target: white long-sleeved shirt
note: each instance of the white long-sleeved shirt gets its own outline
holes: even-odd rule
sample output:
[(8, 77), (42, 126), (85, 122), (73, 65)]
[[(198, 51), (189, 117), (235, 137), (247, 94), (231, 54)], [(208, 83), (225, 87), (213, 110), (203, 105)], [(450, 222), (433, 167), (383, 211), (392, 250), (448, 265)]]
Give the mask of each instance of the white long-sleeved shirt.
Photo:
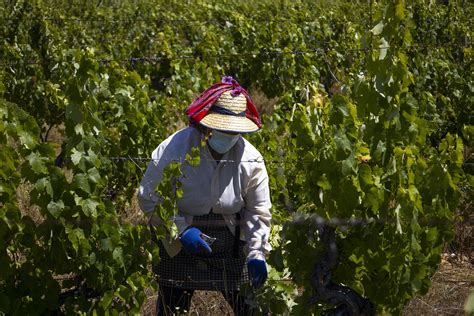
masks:
[[(268, 181), (268, 176), (262, 156), (255, 147), (242, 137), (222, 158), (219, 163), (213, 158), (207, 145), (202, 146), (202, 135), (196, 128), (187, 127), (170, 136), (153, 151), (151, 160), (140, 185), (138, 196), (140, 208), (146, 213), (151, 214), (160, 199), (156, 194), (155, 189), (162, 178), (164, 168), (173, 161), (185, 161), (186, 154), (191, 153), (191, 148), (200, 147), (200, 164), (196, 167), (183, 162), (182, 168), (183, 176), (178, 181), (182, 183), (183, 197), (177, 200), (178, 211), (173, 219), (180, 233), (192, 224), (193, 216), (208, 214), (211, 210), (217, 214), (222, 214), (227, 225), (231, 232), (235, 235), (236, 213), (241, 212), (241, 240), (246, 241), (245, 251), (248, 259), (264, 259), (266, 253), (272, 249), (268, 241), (270, 233), (271, 205)], [(169, 255), (174, 257), (181, 249), (181, 244), (176, 235), (162, 241)]]

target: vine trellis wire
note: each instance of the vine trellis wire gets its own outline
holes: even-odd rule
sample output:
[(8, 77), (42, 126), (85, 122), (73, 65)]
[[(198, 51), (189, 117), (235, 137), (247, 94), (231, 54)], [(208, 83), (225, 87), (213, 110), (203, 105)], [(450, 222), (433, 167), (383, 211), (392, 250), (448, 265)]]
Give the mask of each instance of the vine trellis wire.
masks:
[[(167, 56), (160, 55), (142, 56), (132, 56), (125, 58), (113, 58), (105, 57), (95, 59), (101, 64), (107, 64), (113, 62), (124, 63), (134, 65), (138, 63), (158, 63), (161, 61), (188, 60), (218, 59), (223, 58), (238, 57), (255, 58), (259, 57), (272, 58), (276, 58), (283, 55), (288, 55), (299, 56), (309, 54), (321, 54), (327, 61), (327, 52), (341, 53), (377, 51), (394, 48), (415, 49), (449, 49), (472, 48), (472, 44), (455, 45), (451, 42), (429, 45), (423, 44), (414, 44), (407, 46), (393, 45), (389, 45), (377, 47), (368, 47), (348, 49), (340, 49), (330, 48), (322, 46), (309, 48), (304, 50), (287, 48), (271, 49), (262, 49), (258, 51), (250, 52), (241, 52), (222, 54), (200, 54), (193, 52), (186, 54), (178, 54)], [(49, 56), (50, 60), (25, 60), (13, 62), (4, 61), (0, 61), (0, 68), (11, 68), (15, 66), (32, 65), (57, 64), (64, 64), (62, 63), (72, 64), (73, 62), (64, 60), (54, 59), (54, 56)]]

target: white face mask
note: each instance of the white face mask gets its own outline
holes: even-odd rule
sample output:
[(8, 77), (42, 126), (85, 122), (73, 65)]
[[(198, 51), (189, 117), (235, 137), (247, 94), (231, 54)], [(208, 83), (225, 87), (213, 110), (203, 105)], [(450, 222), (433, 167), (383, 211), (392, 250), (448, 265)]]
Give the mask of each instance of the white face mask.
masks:
[(213, 130), (212, 133), (211, 137), (209, 138), (208, 142), (212, 149), (221, 154), (223, 154), (230, 150), (236, 143), (239, 139), (240, 138), (240, 134), (233, 135), (227, 134), (226, 133), (215, 130)]

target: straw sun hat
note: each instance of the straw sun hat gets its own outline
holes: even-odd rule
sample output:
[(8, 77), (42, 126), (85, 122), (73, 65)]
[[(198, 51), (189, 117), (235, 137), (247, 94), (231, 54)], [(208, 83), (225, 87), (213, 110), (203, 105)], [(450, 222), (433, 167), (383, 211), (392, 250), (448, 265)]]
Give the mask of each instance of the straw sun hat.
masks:
[(242, 93), (232, 97), (231, 91), (223, 92), (218, 100), (214, 103), (205, 117), (201, 119), (200, 124), (209, 128), (222, 131), (241, 133), (248, 133), (257, 131), (259, 128), (253, 121), (246, 117), (247, 101), (246, 96)]

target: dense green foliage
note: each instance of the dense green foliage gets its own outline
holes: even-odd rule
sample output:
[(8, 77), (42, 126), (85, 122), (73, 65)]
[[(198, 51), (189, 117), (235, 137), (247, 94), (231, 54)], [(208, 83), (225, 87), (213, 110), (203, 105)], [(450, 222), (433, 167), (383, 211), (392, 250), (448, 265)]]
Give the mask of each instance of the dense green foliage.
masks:
[[(338, 281), (349, 285), (376, 304), (379, 311), (399, 312), (408, 299), (429, 289), (429, 277), (437, 267), (444, 244), (453, 237), (452, 219), (458, 198), (457, 183), (465, 176), (461, 168), (463, 144), (470, 146), (473, 138), (472, 25), (473, 4), (466, 2), (444, 5), (427, 1), (376, 3), (367, 2), (285, 1), (213, 1), (5, 1), (0, 8), (0, 140), (1, 175), (0, 196), (0, 311), (10, 314), (97, 312), (137, 312), (145, 299), (144, 288), (154, 284), (147, 265), (158, 258), (146, 226), (123, 222), (122, 215), (133, 197), (147, 162), (130, 159), (117, 160), (113, 157), (148, 157), (157, 144), (185, 122), (183, 111), (198, 93), (225, 75), (232, 75), (255, 93), (276, 100), (275, 108), (267, 111), (263, 130), (249, 137), (266, 159), (271, 181), (274, 217), (278, 223), (289, 221), (295, 213), (333, 218), (357, 218), (369, 223), (362, 227), (340, 227), (337, 231), (341, 258), (333, 277)], [(275, 226), (271, 279), (290, 275), (295, 285), (270, 281), (256, 297), (276, 313), (288, 312), (295, 297), (298, 304), (292, 310), (297, 314), (311, 294), (309, 278), (322, 247), (316, 229), (308, 224)], [(31, 187), (29, 210), (19, 210), (18, 186)], [(157, 210), (163, 217), (174, 212), (164, 206)], [(306, 289), (300, 298), (294, 288), (302, 286)], [(50, 138), (52, 129), (61, 135), (60, 140)], [(179, 173), (179, 166), (173, 165), (170, 176)], [(33, 205), (41, 214), (32, 217)]]

